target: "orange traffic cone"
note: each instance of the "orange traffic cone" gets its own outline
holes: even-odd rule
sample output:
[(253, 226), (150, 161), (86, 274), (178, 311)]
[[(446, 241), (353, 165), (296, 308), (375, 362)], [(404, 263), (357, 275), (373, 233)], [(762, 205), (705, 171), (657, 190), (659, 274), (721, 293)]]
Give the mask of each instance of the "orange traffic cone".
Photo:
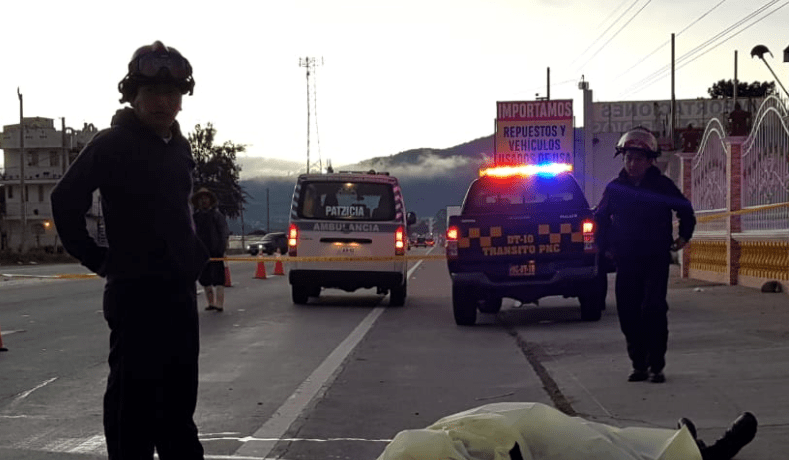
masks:
[(0, 352), (7, 351), (9, 350), (3, 346), (2, 335), (0, 330)]
[(278, 252), (277, 255), (277, 259), (275, 265), (274, 271), (273, 275), (285, 275), (284, 270), (283, 264), (280, 258), (280, 254)]
[(224, 286), (227, 287), (232, 287), (231, 277), (230, 274), (229, 265), (226, 261), (224, 264), (224, 275), (225, 281)]
[(266, 272), (266, 271), (264, 263), (261, 259), (257, 264), (257, 268), (255, 276), (256, 279), (267, 279)]

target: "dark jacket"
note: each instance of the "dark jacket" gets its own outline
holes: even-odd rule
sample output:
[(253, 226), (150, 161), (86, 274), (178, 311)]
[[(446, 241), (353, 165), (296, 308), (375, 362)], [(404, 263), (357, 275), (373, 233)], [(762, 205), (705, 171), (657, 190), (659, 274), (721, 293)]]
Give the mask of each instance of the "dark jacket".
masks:
[(691, 239), (696, 222), (692, 205), (684, 196), (671, 179), (663, 175), (657, 167), (653, 166), (646, 171), (645, 176), (638, 186), (631, 183), (624, 169), (620, 172), (619, 176), (608, 184), (595, 214), (595, 218), (598, 224), (598, 239), (601, 252), (610, 250), (616, 257), (637, 257), (664, 253), (668, 253), (673, 242), (673, 218), (672, 211), (676, 211), (679, 222), (679, 235), (688, 241)]
[(197, 209), (193, 215), (197, 234), (199, 238), (207, 248), (211, 257), (214, 258), (223, 257), (226, 250), (229, 233), (229, 229), (225, 217), (216, 207), (206, 209)]
[[(196, 236), (189, 201), (192, 190), (192, 171), (195, 166), (188, 141), (181, 135), (177, 122), (172, 128), (173, 136), (168, 143), (139, 121), (131, 108), (125, 108), (116, 113), (109, 128), (98, 133), (82, 151), (56, 186), (51, 195), (54, 222), (65, 249), (92, 271), (109, 278), (137, 278), (143, 276), (196, 280), (208, 257), (206, 249)], [(99, 190), (108, 243), (108, 248), (98, 246), (88, 233), (85, 214), (91, 207), (93, 191)]]

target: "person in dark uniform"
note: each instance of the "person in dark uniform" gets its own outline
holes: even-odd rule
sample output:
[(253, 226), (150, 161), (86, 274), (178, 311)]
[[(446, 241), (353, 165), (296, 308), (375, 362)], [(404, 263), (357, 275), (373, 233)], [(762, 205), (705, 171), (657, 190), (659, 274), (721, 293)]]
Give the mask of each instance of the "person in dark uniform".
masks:
[[(201, 188), (192, 196), (192, 202), (195, 209), (193, 216), (198, 236), (208, 250), (211, 258), (224, 258), (229, 234), (229, 230), (226, 219), (217, 207), (218, 200), (215, 194), (206, 188)], [(223, 261), (209, 261), (203, 270), (198, 281), (205, 291), (208, 304), (205, 310), (223, 311), (224, 297), (225, 274)]]
[[(661, 154), (656, 138), (649, 130), (639, 127), (626, 132), (618, 141), (615, 155), (623, 154), (624, 167), (616, 178), (607, 185), (595, 215), (598, 225), (600, 249), (605, 256), (614, 260), (616, 267), (615, 293), (620, 324), (626, 340), (627, 350), (633, 369), (628, 381), (643, 381), (648, 379), (659, 384), (665, 381), (664, 371), (668, 337), (667, 311), (668, 305), (666, 300), (671, 252), (684, 248), (692, 236), (696, 221), (691, 203), (686, 199), (670, 178), (663, 175), (653, 162)], [(672, 210), (676, 212), (679, 220), (678, 237), (674, 239)]]
[[(104, 399), (104, 426), (107, 449), (110, 460), (151, 459), (156, 451), (160, 459), (204, 459), (204, 453), (193, 418), (196, 407), (198, 384), (199, 329), (196, 295), (196, 281), (208, 259), (208, 252), (196, 235), (189, 200), (192, 193), (192, 172), (195, 165), (189, 144), (175, 119), (181, 109), (182, 95), (193, 92), (194, 82), (190, 63), (176, 50), (157, 41), (133, 53), (127, 74), (119, 84), (121, 103), (128, 102), (132, 106), (119, 109), (111, 121), (111, 127), (96, 134), (57, 184), (51, 195), (54, 222), (66, 250), (88, 268), (106, 279), (103, 301), (104, 316), (110, 328), (109, 376)], [(108, 247), (99, 246), (87, 231), (86, 215), (96, 190), (100, 193)]]

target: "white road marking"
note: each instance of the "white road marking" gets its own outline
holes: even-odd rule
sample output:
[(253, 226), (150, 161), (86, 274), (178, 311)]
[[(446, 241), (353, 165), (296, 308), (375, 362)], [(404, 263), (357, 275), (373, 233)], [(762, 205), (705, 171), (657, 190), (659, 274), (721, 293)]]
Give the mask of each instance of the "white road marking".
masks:
[(56, 380), (59, 377), (54, 377), (46, 381), (29, 390), (22, 393), (13, 400), (12, 404), (17, 403), (26, 398), (35, 391), (43, 387)]
[[(386, 308), (378, 306), (374, 308), (339, 346), (331, 353), (275, 412), (273, 416), (260, 427), (251, 437), (244, 438), (246, 443), (235, 453), (241, 455), (250, 455), (266, 458), (291, 425), (301, 414), (312, 399), (336, 377), (336, 371), (371, 328), (375, 322)], [(407, 273), (406, 280), (410, 277), (423, 261), (419, 260)]]
[[(316, 438), (282, 438), (285, 432), (301, 413), (314, 396), (329, 382), (345, 359), (366, 334), (383, 311), (384, 307), (375, 307), (354, 330), (297, 389), (275, 413), (253, 436), (239, 437), (222, 436), (237, 434), (233, 432), (225, 433), (209, 433), (201, 435), (201, 442), (225, 440), (235, 440), (245, 444), (237, 453), (241, 454), (248, 449), (252, 455), (204, 455), (205, 460), (284, 460), (267, 457), (277, 442), (335, 442), (339, 441), (364, 442), (391, 442), (391, 439), (337, 438), (320, 439)], [(105, 439), (103, 433), (81, 438), (61, 438), (47, 444), (41, 450), (54, 453), (97, 454), (106, 453)], [(23, 393), (16, 397), (13, 402), (18, 402), (26, 398), (35, 391), (55, 381), (58, 377), (54, 377)], [(3, 419), (26, 418), (41, 418), (41, 416), (13, 415), (0, 415)], [(408, 280), (423, 261), (419, 259), (407, 273)], [(249, 443), (258, 443), (263, 444), (252, 447)], [(7, 334), (25, 331), (6, 331)]]

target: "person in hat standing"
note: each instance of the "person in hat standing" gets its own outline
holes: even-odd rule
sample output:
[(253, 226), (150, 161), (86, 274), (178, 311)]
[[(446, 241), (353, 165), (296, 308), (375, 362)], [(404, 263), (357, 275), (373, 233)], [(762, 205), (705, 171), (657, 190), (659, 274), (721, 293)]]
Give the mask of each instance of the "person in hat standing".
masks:
[[(229, 230), (226, 219), (217, 206), (218, 200), (215, 194), (206, 188), (201, 188), (192, 196), (192, 202), (195, 210), (193, 216), (198, 236), (208, 250), (211, 258), (224, 258), (229, 234)], [(208, 304), (205, 310), (223, 311), (224, 297), (225, 274), (223, 261), (209, 261), (203, 270), (199, 278), (199, 283), (204, 288)]]
[[(198, 380), (199, 329), (195, 283), (210, 255), (196, 235), (190, 203), (194, 162), (188, 140), (183, 136), (176, 120), (184, 94), (192, 94), (194, 85), (191, 64), (175, 49), (158, 42), (136, 49), (128, 66), (128, 73), (118, 85), (122, 102), (131, 104), (117, 111), (109, 128), (101, 131), (87, 144), (53, 190), (51, 199), (54, 222), (65, 249), (89, 269), (106, 279), (103, 300), (104, 315), (110, 329), (109, 375), (104, 400), (103, 426), (110, 460), (153, 458), (155, 450), (160, 459), (203, 460), (204, 453), (193, 418), (197, 400)], [(86, 214), (91, 208), (95, 190), (100, 193), (108, 247), (99, 246), (88, 231)]]
[[(658, 384), (665, 381), (664, 370), (668, 337), (667, 304), (666, 300), (671, 252), (682, 249), (692, 236), (696, 221), (692, 206), (670, 178), (666, 177), (654, 164), (661, 152), (657, 140), (648, 129), (637, 127), (625, 133), (617, 143), (615, 156), (623, 154), (624, 166), (618, 176), (607, 185), (595, 214), (598, 225), (598, 238), (601, 254), (614, 260), (616, 267), (615, 295), (620, 326), (625, 336), (628, 354), (632, 364), (632, 371), (627, 380), (634, 382), (648, 380)], [(672, 211), (676, 212), (679, 222), (678, 237), (674, 237)]]

